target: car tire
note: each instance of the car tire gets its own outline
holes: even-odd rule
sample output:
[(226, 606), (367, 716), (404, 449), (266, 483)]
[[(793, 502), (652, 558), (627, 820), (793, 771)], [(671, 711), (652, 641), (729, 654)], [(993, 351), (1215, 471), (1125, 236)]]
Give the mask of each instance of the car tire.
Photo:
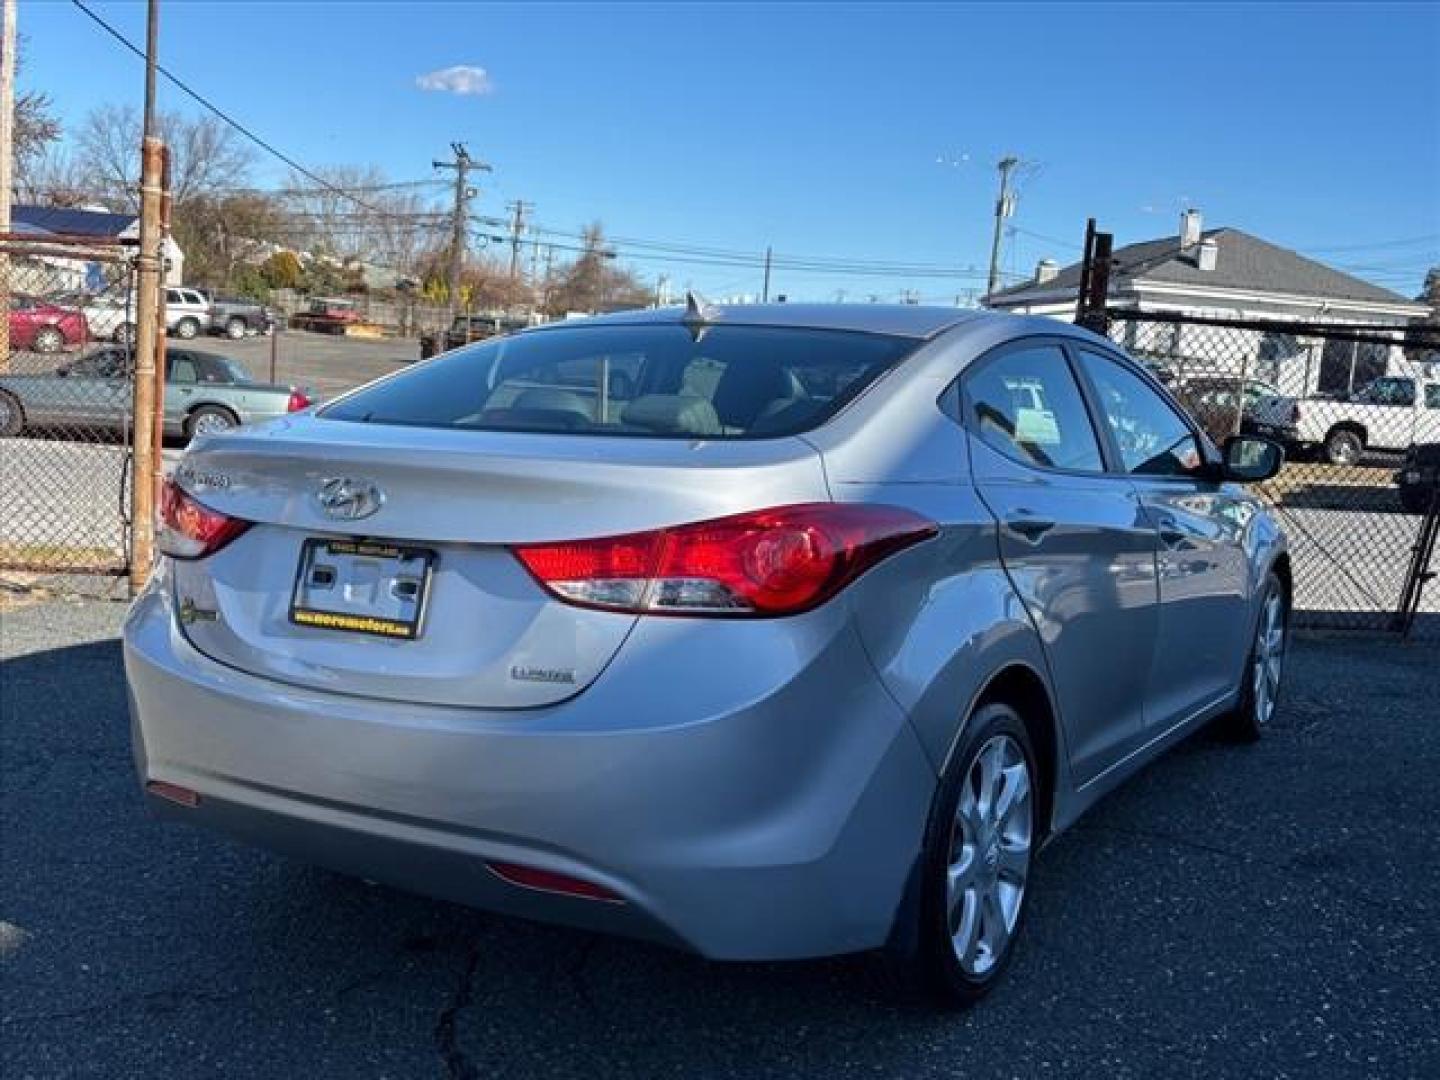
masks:
[(229, 319), (225, 325), (225, 335), (232, 340), (238, 340), (244, 338), (248, 328), (245, 320), (237, 316)]
[(1034, 854), (1040, 836), (1038, 770), (1025, 724), (1014, 708), (999, 701), (980, 705), (970, 719), (937, 787), (922, 848), (912, 977), (933, 1001), (950, 1008), (968, 1007), (981, 999), (1002, 979), (1024, 926)]
[(187, 418), (184, 425), (184, 430), (187, 440), (192, 440), (198, 436), (221, 433), (239, 427), (239, 419), (228, 410), (217, 406), (206, 405), (195, 409)]
[(36, 331), (32, 344), (33, 351), (40, 353), (54, 353), (62, 350), (65, 343), (64, 333), (56, 326), (43, 326)]
[(198, 334), (200, 328), (197, 320), (191, 317), (187, 317), (182, 319), (176, 324), (175, 333), (178, 338), (189, 340), (195, 338)]
[(113, 336), (115, 343), (127, 348), (133, 346), (136, 336), (136, 328), (134, 324), (126, 322), (120, 325), (114, 332)]
[(1327, 436), (1323, 447), (1326, 460), (1329, 464), (1336, 466), (1350, 466), (1357, 465), (1364, 453), (1365, 445), (1363, 437), (1356, 431), (1350, 428), (1338, 428), (1331, 431)]
[(1272, 722), (1283, 683), (1284, 664), (1289, 646), (1290, 600), (1280, 576), (1272, 570), (1268, 575), (1263, 589), (1251, 645), (1242, 676), (1241, 695), (1238, 706), (1223, 717), (1218, 726), (1222, 734), (1236, 742), (1255, 742), (1261, 739)]
[(23, 409), (19, 400), (16, 396), (6, 391), (0, 390), (0, 437), (13, 437), (18, 435), (22, 432), (24, 425)]

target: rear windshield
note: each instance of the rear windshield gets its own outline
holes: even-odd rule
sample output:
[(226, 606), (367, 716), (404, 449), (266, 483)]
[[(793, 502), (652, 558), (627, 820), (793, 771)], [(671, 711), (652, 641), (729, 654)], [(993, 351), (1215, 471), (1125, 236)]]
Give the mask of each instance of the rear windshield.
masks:
[(793, 434), (817, 427), (917, 345), (910, 339), (837, 331), (730, 326), (692, 329), (677, 325), (565, 327), (492, 340), (451, 352), (368, 389), (361, 390), (323, 410), (320, 415), (335, 420), (466, 429), (687, 438), (761, 438)]

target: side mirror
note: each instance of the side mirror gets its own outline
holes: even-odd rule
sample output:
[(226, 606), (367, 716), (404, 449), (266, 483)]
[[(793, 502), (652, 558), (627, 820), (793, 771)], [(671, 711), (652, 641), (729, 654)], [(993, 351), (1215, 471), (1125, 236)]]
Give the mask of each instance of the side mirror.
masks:
[(1271, 478), (1279, 472), (1284, 462), (1284, 451), (1281, 445), (1271, 440), (1253, 436), (1240, 435), (1227, 438), (1223, 450), (1223, 479), (1244, 483), (1257, 483)]

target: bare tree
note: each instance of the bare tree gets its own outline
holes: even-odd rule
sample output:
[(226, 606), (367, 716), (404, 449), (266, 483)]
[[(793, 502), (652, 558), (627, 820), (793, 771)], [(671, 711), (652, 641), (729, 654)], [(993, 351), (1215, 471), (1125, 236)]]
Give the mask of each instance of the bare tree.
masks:
[[(13, 149), (16, 186), (24, 190), (34, 188), (34, 168), (59, 139), (62, 131), (61, 124), (54, 114), (52, 102), (47, 92), (31, 90), (19, 93), (14, 103)], [(25, 42), (21, 37), (16, 57), (16, 74), (17, 80), (22, 67)]]
[[(253, 150), (216, 118), (205, 116), (192, 118), (173, 113), (161, 113), (157, 121), (160, 135), (171, 151), (171, 188), (177, 212), (189, 201), (244, 185), (255, 157)], [(133, 106), (102, 105), (90, 111), (77, 133), (77, 157), (82, 166), (94, 177), (94, 185), (99, 193), (138, 213), (139, 148), (142, 130), (141, 117)]]
[(422, 192), (392, 184), (381, 170), (373, 166), (340, 165), (320, 168), (314, 171), (326, 184), (321, 186), (305, 176), (293, 175), (285, 199), (293, 245), (306, 250), (388, 267), (407, 274), (413, 272), (422, 255), (433, 246), (436, 235), (448, 226), (448, 220)]
[(632, 270), (614, 264), (615, 254), (606, 242), (601, 224), (596, 222), (582, 230), (582, 251), (569, 266), (558, 271), (556, 280), (549, 289), (548, 311), (552, 314), (562, 314), (569, 311), (594, 312), (624, 308), (645, 306), (650, 300), (650, 291)]

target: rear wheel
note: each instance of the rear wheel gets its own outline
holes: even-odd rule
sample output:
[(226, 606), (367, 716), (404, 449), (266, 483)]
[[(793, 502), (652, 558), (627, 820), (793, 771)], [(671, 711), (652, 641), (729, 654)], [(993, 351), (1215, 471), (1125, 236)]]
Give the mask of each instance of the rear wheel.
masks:
[(33, 340), (33, 350), (40, 353), (52, 353), (60, 351), (63, 347), (65, 342), (64, 334), (58, 327), (46, 326), (37, 330)]
[(192, 339), (196, 337), (199, 331), (199, 324), (197, 320), (191, 317), (187, 317), (180, 320), (175, 327), (176, 336), (182, 339)]
[(133, 345), (136, 337), (136, 329), (134, 324), (126, 322), (117, 327), (114, 333), (114, 339), (117, 344), (128, 347)]
[(1364, 440), (1359, 433), (1349, 428), (1336, 428), (1328, 434), (1324, 444), (1324, 450), (1327, 461), (1332, 465), (1343, 466), (1355, 465), (1359, 462), (1364, 452)]
[(23, 412), (19, 401), (14, 395), (4, 391), (0, 391), (0, 437), (12, 437), (20, 434), (23, 428)]
[(1288, 641), (1289, 603), (1283, 584), (1277, 574), (1270, 572), (1263, 590), (1259, 615), (1245, 671), (1240, 705), (1222, 721), (1222, 731), (1238, 741), (1251, 742), (1259, 740), (1273, 719), (1279, 696)]
[(214, 406), (202, 406), (194, 411), (186, 421), (185, 428), (187, 438), (193, 439), (199, 436), (222, 433), (239, 426), (239, 420), (227, 410)]
[(1024, 921), (1033, 852), (1038, 834), (1036, 772), (1029, 736), (1018, 712), (1004, 703), (982, 705), (967, 724), (967, 732), (942, 777), (931, 812), (922, 859), (919, 946), (915, 961), (924, 986), (946, 1005), (965, 1006), (976, 1002), (993, 988), (1009, 964)]
[(245, 336), (247, 329), (247, 323), (243, 318), (237, 317), (232, 317), (227, 322), (225, 326), (226, 336), (233, 340), (238, 340)]

